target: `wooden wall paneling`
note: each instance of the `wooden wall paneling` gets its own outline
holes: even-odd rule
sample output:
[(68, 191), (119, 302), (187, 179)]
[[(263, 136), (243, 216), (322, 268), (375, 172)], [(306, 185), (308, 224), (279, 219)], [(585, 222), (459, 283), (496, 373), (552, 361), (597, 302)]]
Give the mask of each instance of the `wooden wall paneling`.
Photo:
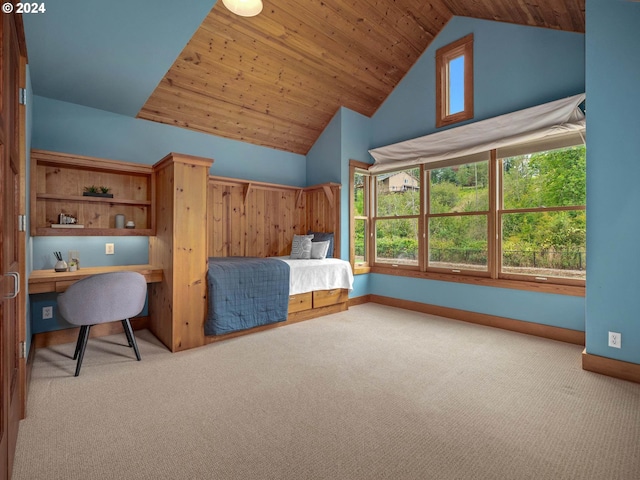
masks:
[(223, 192), (223, 226), (225, 234), (224, 237), (225, 249), (227, 256), (233, 256), (234, 252), (233, 250), (232, 235), (232, 226), (229, 211), (231, 207), (231, 191), (232, 187), (225, 184)]
[(339, 185), (332, 184), (304, 189), (289, 186), (209, 176), (208, 197), (209, 212), (207, 222), (209, 233), (208, 256), (252, 256), (261, 257), (289, 255), (293, 234), (304, 234), (312, 226), (320, 231), (333, 231), (339, 233), (339, 215), (335, 215), (339, 208)]
[(228, 210), (227, 210), (229, 221), (230, 243), (230, 255), (235, 256), (245, 256), (245, 238), (244, 234), (246, 230), (246, 223), (244, 186), (238, 185), (239, 186), (229, 187), (230, 194), (228, 197)]
[(294, 199), (295, 210), (296, 220), (296, 224), (300, 226), (300, 233), (306, 234), (308, 230), (308, 225), (306, 213), (307, 207), (306, 198), (306, 194), (304, 190), (300, 189), (295, 192)]
[(283, 206), (285, 210), (285, 215), (287, 219), (287, 231), (286, 235), (287, 239), (292, 239), (294, 234), (300, 232), (304, 234), (304, 224), (297, 222), (298, 219), (296, 203), (296, 191), (287, 191), (283, 192), (283, 196), (287, 196)]
[(247, 256), (264, 257), (264, 226), (260, 224), (261, 212), (258, 205), (260, 198), (264, 199), (264, 191), (257, 189), (251, 189), (245, 201), (246, 217), (246, 230), (243, 232), (245, 240), (245, 250)]
[(285, 245), (284, 250), (280, 255), (288, 255), (290, 252), (290, 248), (294, 234), (305, 234), (304, 228), (304, 224), (298, 222), (298, 219), (296, 203), (296, 192), (292, 190), (282, 192), (283, 201), (282, 206), (286, 220), (286, 225), (285, 238), (283, 244)]
[(305, 195), (307, 204), (306, 213), (306, 229), (322, 232), (334, 232), (334, 256), (339, 259), (340, 255), (340, 185), (331, 183), (315, 187), (311, 187), (307, 190)]
[(290, 215), (288, 215), (287, 202), (287, 197), (285, 192), (277, 191), (275, 195), (277, 202), (277, 207), (276, 218), (278, 218), (279, 226), (279, 234), (278, 243), (280, 247), (279, 255), (285, 253), (281, 253), (287, 243), (289, 238), (293, 238), (293, 234)]
[(264, 217), (267, 240), (266, 245), (267, 256), (273, 256), (278, 254), (278, 242), (277, 227), (278, 229), (277, 221), (274, 210), (273, 191), (265, 191)]
[(207, 231), (209, 232), (208, 239), (208, 256), (216, 257), (227, 256), (226, 253), (224, 238), (225, 226), (223, 220), (223, 194), (222, 189), (225, 187), (209, 181), (208, 188), (208, 200)]
[(277, 219), (277, 238), (278, 250), (277, 255), (282, 255), (286, 245), (288, 242), (288, 235), (289, 235), (287, 223), (285, 204), (285, 198), (282, 194), (282, 192), (276, 190), (272, 193), (274, 205), (274, 218)]

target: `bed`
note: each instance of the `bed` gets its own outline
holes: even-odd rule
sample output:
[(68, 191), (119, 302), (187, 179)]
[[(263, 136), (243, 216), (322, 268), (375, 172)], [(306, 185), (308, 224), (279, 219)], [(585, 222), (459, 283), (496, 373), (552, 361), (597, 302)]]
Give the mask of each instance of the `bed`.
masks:
[(263, 258), (247, 257), (209, 257), (207, 278), (208, 292), (208, 310), (205, 325), (205, 335), (224, 335), (275, 323), (287, 321), (289, 314), (345, 303), (348, 297), (348, 293), (353, 287), (353, 276), (350, 263), (336, 258), (314, 259), (292, 259), (288, 256)]
[(286, 293), (288, 300), (286, 320), (280, 321), (281, 313), (272, 317), (273, 323), (241, 324), (242, 330), (221, 326), (218, 334), (205, 328), (210, 301), (207, 281), (208, 259), (212, 257), (255, 257), (260, 259), (290, 255), (296, 235), (320, 234), (334, 239), (333, 258), (341, 258), (341, 185), (333, 182), (303, 187), (267, 183), (209, 175), (213, 160), (175, 153), (171, 153), (154, 165), (155, 183), (154, 207), (155, 217), (154, 235), (149, 237), (149, 262), (163, 270), (163, 280), (149, 287), (149, 330), (173, 352), (198, 347), (238, 336), (347, 310), (349, 305), (349, 284), (338, 287), (334, 284), (312, 285), (315, 290), (299, 289), (296, 285)]

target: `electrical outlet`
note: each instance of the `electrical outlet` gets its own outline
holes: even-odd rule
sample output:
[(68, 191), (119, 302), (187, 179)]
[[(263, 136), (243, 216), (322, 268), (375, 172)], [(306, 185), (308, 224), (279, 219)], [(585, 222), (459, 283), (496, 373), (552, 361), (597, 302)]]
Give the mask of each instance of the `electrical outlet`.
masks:
[(114, 253), (114, 244), (112, 243), (106, 243), (105, 246), (105, 254), (108, 255), (113, 255)]
[(608, 334), (608, 346), (610, 347), (617, 348), (621, 348), (621, 334), (616, 332), (613, 332), (609, 331)]
[(42, 308), (42, 319), (52, 319), (53, 317), (53, 307), (51, 306), (47, 306)]

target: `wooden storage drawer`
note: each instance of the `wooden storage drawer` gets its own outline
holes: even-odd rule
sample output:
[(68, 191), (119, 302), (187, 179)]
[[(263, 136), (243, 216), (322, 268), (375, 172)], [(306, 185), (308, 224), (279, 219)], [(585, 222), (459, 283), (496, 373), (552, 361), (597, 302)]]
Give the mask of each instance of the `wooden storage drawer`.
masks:
[(333, 305), (345, 302), (348, 300), (348, 290), (344, 289), (333, 289), (329, 290), (313, 291), (313, 308)]
[(313, 305), (312, 300), (312, 292), (307, 292), (309, 293), (305, 293), (294, 295), (289, 296), (289, 313), (293, 313), (305, 310), (311, 309)]

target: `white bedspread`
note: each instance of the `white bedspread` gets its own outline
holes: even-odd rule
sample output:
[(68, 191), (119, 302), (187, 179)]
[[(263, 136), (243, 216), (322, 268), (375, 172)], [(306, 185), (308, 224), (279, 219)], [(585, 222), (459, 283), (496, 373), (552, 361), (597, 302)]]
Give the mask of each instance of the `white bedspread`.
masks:
[(289, 264), (290, 268), (290, 290), (289, 294), (293, 295), (318, 290), (326, 290), (338, 288), (353, 290), (353, 275), (350, 263), (344, 260), (333, 258), (304, 260), (306, 259), (291, 259), (287, 256), (282, 257), (275, 257)]

